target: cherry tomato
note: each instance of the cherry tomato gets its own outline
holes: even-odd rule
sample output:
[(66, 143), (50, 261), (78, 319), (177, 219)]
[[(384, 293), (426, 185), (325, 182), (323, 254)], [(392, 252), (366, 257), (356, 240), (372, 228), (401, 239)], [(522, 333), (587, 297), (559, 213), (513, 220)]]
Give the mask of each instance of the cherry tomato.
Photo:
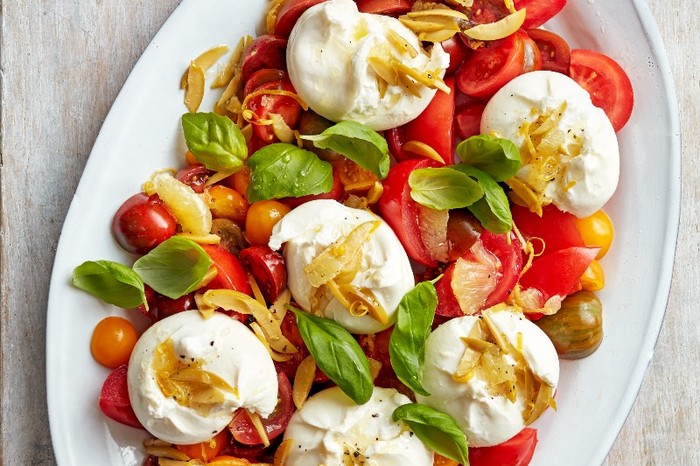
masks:
[(553, 32), (542, 29), (529, 29), (527, 32), (528, 36), (536, 43), (541, 55), (542, 69), (567, 74), (569, 73), (569, 69), (571, 52), (568, 43), (560, 36)]
[[(298, 353), (293, 353), (291, 358), (287, 361), (275, 362), (275, 365), (278, 371), (283, 373), (291, 379), (295, 377), (296, 372), (299, 365), (309, 354), (309, 353), (301, 336), (297, 325), (295, 315), (291, 312), (287, 312), (281, 324), (281, 330), (284, 336), (293, 344), (297, 347)], [(329, 381), (328, 377), (317, 367), (314, 381), (318, 383), (324, 383)]]
[(287, 39), (276, 35), (262, 35), (255, 38), (245, 49), (241, 61), (241, 71), (244, 82), (251, 77), (253, 73), (261, 69), (286, 69), (286, 55)]
[(200, 245), (210, 257), (218, 272), (212, 281), (207, 286), (208, 289), (232, 289), (247, 294), (252, 295), (252, 291), (249, 284), (245, 270), (239, 259), (227, 250), (217, 245)]
[(221, 185), (215, 185), (206, 189), (206, 195), (207, 203), (214, 218), (227, 218), (235, 222), (240, 225), (244, 224), (248, 207), (248, 203), (244, 197), (234, 189)]
[(112, 232), (119, 245), (128, 252), (138, 254), (145, 254), (177, 232), (177, 222), (156, 195), (149, 197), (142, 193), (138, 193), (131, 197), (121, 205), (115, 214), (112, 223)]
[(496, 22), (506, 16), (510, 13), (506, 6), (504, 1), (498, 0), (474, 0), (473, 4), (471, 8), (472, 16), (473, 21), (480, 24)]
[(434, 466), (459, 466), (459, 462), (446, 458), (442, 456), (435, 452), (434, 457)]
[[(254, 121), (259, 120), (268, 120), (273, 113), (281, 115), (285, 122), (289, 127), (294, 128), (298, 121), (302, 110), (300, 105), (294, 98), (283, 95), (265, 94), (264, 91), (279, 90), (294, 93), (296, 92), (289, 80), (270, 81), (262, 85), (255, 89), (254, 93), (259, 91), (263, 92), (262, 94), (251, 98), (247, 105), (247, 109), (251, 110), (256, 116)], [(269, 144), (277, 140), (272, 126), (268, 124), (255, 124), (254, 122), (253, 127), (254, 134), (262, 141)]]
[(456, 73), (456, 83), (460, 91), (471, 96), (482, 98), (487, 98), (492, 96), (505, 84), (523, 72), (525, 63), (525, 44), (522, 36), (516, 33), (497, 41), (492, 42), (470, 55)]
[(381, 363), (381, 368), (374, 382), (375, 386), (386, 388), (392, 388), (410, 397), (413, 393), (399, 380), (394, 371), (391, 364), (389, 350), (390, 340), (392, 328), (371, 335), (364, 335), (360, 336), (359, 341), (360, 345), (367, 356)]
[(274, 225), (292, 210), (290, 207), (283, 203), (275, 200), (258, 201), (250, 205), (246, 217), (245, 226), (245, 235), (248, 241), (252, 245), (264, 246), (268, 244)]
[(566, 0), (515, 0), (514, 4), (516, 9), (519, 10), (526, 7), (526, 18), (522, 26), (525, 29), (536, 28), (542, 25), (562, 10), (566, 4)]
[(586, 246), (577, 227), (576, 219), (573, 215), (560, 211), (554, 204), (543, 207), (541, 217), (522, 206), (512, 205), (511, 212), (514, 223), (526, 239), (533, 238), (532, 242), (536, 252), (547, 254), (565, 248)]
[(196, 165), (200, 165), (201, 164), (194, 154), (190, 151), (188, 149), (185, 153), (185, 160), (188, 166)]
[(480, 223), (470, 212), (465, 209), (450, 210), (449, 215), (447, 229), (448, 255), (448, 260), (453, 261), (467, 253), (480, 237), (483, 229)]
[(206, 183), (210, 176), (210, 171), (205, 166), (200, 163), (182, 169), (177, 172), (176, 177), (177, 179), (191, 187), (196, 193), (200, 193), (204, 192), (205, 183)]
[(451, 38), (442, 42), (441, 45), (444, 51), (450, 55), (450, 61), (449, 66), (446, 71), (446, 75), (452, 74), (464, 61), (468, 55), (468, 49), (464, 43), (457, 34)]
[[(292, 388), (288, 378), (282, 373), (278, 372), (278, 403), (272, 414), (266, 418), (261, 418), (261, 420), (269, 439), (271, 440), (279, 436), (285, 430), (294, 411), (294, 405), (292, 395)], [(248, 414), (245, 410), (241, 409), (237, 411), (229, 425), (229, 428), (235, 440), (245, 445), (257, 445), (263, 443)]]
[(627, 122), (631, 115), (634, 103), (634, 95), (631, 81), (621, 66), (611, 58), (601, 53), (589, 50), (576, 49), (571, 51), (570, 76), (590, 94), (593, 104), (603, 109), (610, 120), (615, 131), (619, 131)]
[(523, 39), (525, 48), (524, 53), (525, 58), (524, 62), (523, 73), (542, 69), (542, 60), (541, 52), (536, 42), (523, 30), (515, 32)]
[(387, 177), (383, 182), (384, 191), (378, 202), (378, 206), (382, 216), (392, 228), (401, 242), (410, 258), (429, 267), (433, 267), (437, 265), (436, 261), (432, 259), (421, 238), (417, 205), (410, 195), (410, 187), (408, 183), (408, 177), (413, 170), (435, 166), (436, 162), (430, 159), (409, 159), (392, 166)]
[(93, 331), (90, 347), (93, 358), (99, 363), (108, 368), (114, 368), (127, 363), (138, 338), (137, 332), (132, 323), (121, 317), (111, 316), (105, 318), (98, 323)]
[(256, 245), (242, 250), (239, 257), (242, 262), (250, 271), (255, 279), (268, 303), (274, 302), (287, 285), (287, 272), (283, 256), (279, 253), (272, 250), (266, 245)]
[(340, 176), (340, 171), (334, 163), (333, 172), (333, 183), (330, 192), (313, 195), (308, 195), (296, 198), (288, 198), (280, 199), (281, 202), (293, 208), (312, 200), (323, 199), (333, 199), (339, 201), (343, 198), (344, 191)]
[(520, 279), (520, 284), (523, 289), (534, 288), (540, 291), (543, 296), (542, 306), (550, 298), (556, 295), (564, 297), (580, 289), (580, 279), (598, 252), (598, 248), (576, 247), (571, 247), (544, 254), (533, 261), (531, 268), (527, 270)]
[(99, 399), (99, 405), (101, 410), (105, 416), (122, 424), (133, 427), (144, 429), (135, 414), (131, 405), (128, 393), (127, 374), (127, 365), (125, 364), (113, 370), (107, 377), (102, 387)]
[(361, 191), (365, 192), (371, 188), (378, 179), (376, 175), (372, 172), (359, 166), (358, 164), (346, 158), (341, 158), (336, 164), (340, 177), (341, 182), (347, 192)]
[(486, 105), (482, 103), (473, 103), (456, 109), (454, 122), (456, 135), (460, 140), (465, 140), (472, 136), (480, 134), (480, 124), (482, 115)]
[(188, 294), (176, 299), (173, 299), (156, 292), (146, 284), (145, 289), (146, 298), (148, 303), (148, 311), (143, 305), (139, 306), (138, 310), (153, 322), (155, 322), (179, 312), (196, 308), (196, 303), (194, 299), (194, 293)]
[(298, 19), (305, 10), (325, 0), (285, 0), (277, 13), (277, 19), (275, 27), (275, 34), (287, 37), (291, 32)]
[(488, 308), (505, 301), (512, 291), (520, 277), (520, 273), (523, 267), (523, 256), (520, 244), (515, 236), (511, 235), (510, 239), (504, 234), (497, 235), (485, 229), (481, 236), (481, 240), (486, 250), (495, 255), (500, 260), (500, 267), (498, 273), (499, 277), (496, 287), (489, 295), (483, 307)]
[(229, 441), (229, 433), (227, 429), (225, 429), (210, 439), (210, 440), (196, 444), (184, 445), (175, 445), (176, 449), (184, 453), (192, 459), (197, 459), (205, 461), (205, 462), (211, 460), (220, 454)]
[(581, 289), (588, 291), (598, 291), (604, 288), (605, 284), (605, 276), (603, 268), (597, 260), (593, 260), (580, 279)]
[(602, 258), (608, 251), (613, 240), (614, 234), (614, 227), (611, 219), (604, 211), (599, 210), (587, 218), (575, 218), (574, 221), (576, 227), (582, 238), (583, 243), (589, 247), (596, 247), (600, 248), (596, 259)]
[(264, 84), (271, 82), (284, 80), (288, 79), (288, 75), (284, 70), (278, 69), (263, 68), (256, 71), (248, 78), (243, 89), (243, 96), (246, 96)]
[(226, 179), (224, 183), (229, 187), (234, 189), (243, 196), (246, 196), (250, 180), (250, 171), (249, 167), (245, 166), (243, 168)]
[(537, 433), (535, 429), (529, 428), (524, 428), (521, 432), (509, 440), (493, 447), (469, 448), (469, 461), (471, 466), (527, 466), (531, 461), (537, 442)]
[(408, 0), (357, 0), (356, 2), (359, 11), (365, 13), (379, 14), (393, 16), (397, 16), (409, 12), (412, 6)]

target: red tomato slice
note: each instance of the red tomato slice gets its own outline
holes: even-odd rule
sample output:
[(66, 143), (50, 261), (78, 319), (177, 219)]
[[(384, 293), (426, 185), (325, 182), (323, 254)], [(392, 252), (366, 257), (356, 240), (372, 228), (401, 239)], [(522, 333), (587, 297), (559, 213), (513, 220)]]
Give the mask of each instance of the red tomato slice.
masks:
[(382, 216), (392, 228), (401, 242), (410, 258), (429, 267), (437, 266), (437, 261), (432, 260), (421, 238), (417, 205), (410, 195), (411, 188), (408, 184), (408, 177), (413, 170), (437, 165), (432, 159), (409, 159), (392, 166), (387, 177), (383, 182), (384, 191), (378, 202), (378, 206)]
[(536, 28), (542, 25), (562, 10), (566, 4), (566, 0), (514, 0), (515, 8), (519, 10), (526, 7), (526, 18), (522, 26), (525, 29)]
[(239, 259), (227, 250), (217, 245), (200, 245), (210, 257), (218, 272), (216, 276), (207, 286), (208, 289), (232, 289), (247, 294), (252, 295), (252, 291), (247, 278), (247, 274)]
[(480, 134), (480, 124), (482, 115), (486, 105), (482, 103), (472, 103), (457, 109), (455, 115), (455, 122), (454, 120), (456, 136), (461, 140), (465, 140), (472, 136)]
[(287, 286), (287, 274), (284, 259), (282, 255), (266, 246), (251, 246), (241, 251), (239, 257), (242, 262), (251, 272), (262, 292), (267, 302), (272, 303)]
[(326, 0), (285, 0), (277, 13), (277, 19), (275, 27), (275, 34), (287, 37), (291, 32), (298, 19), (304, 11), (312, 6), (324, 1)]
[(440, 43), (443, 48), (443, 50), (450, 55), (450, 64), (446, 71), (447, 76), (448, 75), (452, 74), (465, 60), (469, 53), (468, 49), (464, 43), (459, 37), (459, 35), (456, 35), (451, 38)]
[[(278, 403), (274, 411), (269, 417), (260, 419), (270, 440), (274, 439), (284, 432), (294, 411), (294, 405), (292, 395), (292, 388), (287, 376), (278, 371)], [(229, 428), (235, 440), (245, 445), (255, 445), (262, 444), (262, 440), (252, 423), (248, 414), (245, 410), (241, 409), (237, 411), (229, 425)]]
[(527, 32), (528, 36), (535, 42), (540, 52), (543, 70), (553, 71), (565, 74), (569, 74), (569, 69), (571, 52), (568, 43), (560, 36), (553, 32), (542, 29), (529, 29)]
[[(294, 128), (298, 121), (302, 111), (300, 104), (292, 97), (282, 95), (266, 94), (262, 94), (251, 98), (246, 107), (255, 114), (257, 120), (268, 120), (273, 113), (281, 115), (284, 120), (289, 127)], [(253, 92), (273, 90), (282, 90), (292, 93), (296, 92), (289, 79), (268, 82), (258, 87)], [(253, 124), (253, 132), (258, 138), (268, 144), (277, 140), (271, 125), (261, 124)]]
[(542, 255), (534, 260), (530, 269), (520, 278), (520, 284), (524, 290), (533, 287), (542, 293), (544, 302), (556, 295), (564, 297), (580, 289), (580, 278), (597, 255), (599, 248), (576, 247), (569, 247)]
[(460, 91), (473, 97), (486, 98), (490, 97), (498, 91), (505, 84), (522, 73), (524, 69), (525, 59), (525, 44), (522, 36), (516, 33), (505, 38), (491, 43), (472, 54), (456, 72), (456, 83)]
[(476, 23), (482, 24), (495, 22), (510, 14), (503, 0), (474, 0), (471, 10), (471, 19)]
[(243, 96), (246, 96), (264, 84), (275, 81), (281, 81), (288, 80), (288, 75), (284, 70), (278, 69), (263, 68), (256, 71), (251, 75), (245, 83), (243, 91)]
[(241, 71), (244, 81), (247, 81), (255, 71), (262, 69), (286, 69), (286, 55), (287, 39), (283, 37), (274, 35), (261, 35), (255, 39), (248, 45), (244, 51), (241, 63)]
[(542, 61), (543, 61), (540, 50), (534, 40), (532, 40), (528, 34), (522, 30), (515, 32), (523, 39), (525, 47), (524, 52), (525, 59), (524, 62), (523, 72), (528, 72), (542, 69)]
[(356, 0), (357, 5), (359, 12), (397, 16), (409, 12), (412, 6), (408, 0)]
[(486, 250), (492, 253), (499, 259), (501, 266), (499, 272), (499, 279), (495, 288), (489, 295), (483, 307), (485, 309), (505, 301), (512, 291), (516, 284), (523, 266), (523, 256), (520, 244), (515, 236), (511, 235), (510, 242), (506, 234), (495, 234), (485, 229), (481, 236), (481, 240)]
[(634, 95), (631, 81), (621, 66), (611, 58), (601, 53), (589, 50), (576, 49), (571, 51), (570, 76), (590, 94), (593, 104), (603, 109), (617, 132), (627, 123), (631, 115), (634, 103)]
[(144, 428), (136, 416), (131, 405), (128, 393), (127, 374), (127, 364), (118, 367), (111, 372), (106, 379), (102, 387), (99, 399), (99, 406), (105, 416), (122, 424), (137, 428)]
[[(571, 214), (563, 212), (553, 205), (544, 206), (541, 218), (524, 207), (513, 205), (511, 211), (514, 223), (523, 235), (527, 238), (540, 238), (532, 241), (536, 251), (548, 254), (569, 247), (583, 247), (585, 244), (575, 222), (575, 217)], [(544, 252), (542, 246), (541, 242), (544, 243)]]
[(469, 461), (471, 466), (527, 466), (530, 462), (533, 456), (537, 442), (537, 433), (535, 429), (529, 428), (524, 428), (521, 432), (506, 442), (491, 447), (469, 448)]

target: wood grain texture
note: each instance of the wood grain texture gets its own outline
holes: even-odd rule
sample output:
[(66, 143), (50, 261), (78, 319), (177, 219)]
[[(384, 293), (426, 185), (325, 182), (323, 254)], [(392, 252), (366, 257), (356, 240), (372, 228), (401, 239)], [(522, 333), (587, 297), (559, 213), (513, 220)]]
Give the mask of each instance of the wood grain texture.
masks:
[[(0, 36), (1, 119), (0, 124), (0, 264), (1, 420), (0, 462), (4, 465), (54, 465), (47, 420), (44, 357), (45, 314), (51, 267), (61, 227), (88, 155), (103, 120), (134, 63), (171, 11), (179, 4), (178, 0), (147, 1), (143, 0), (0, 0), (1, 29)], [(700, 232), (700, 163), (695, 151), (700, 148), (698, 96), (700, 92), (700, 44), (698, 15), (688, 9), (693, 2), (650, 0), (651, 5), (666, 45), (676, 84), (684, 138), (683, 161), (683, 209), (670, 303), (656, 351), (637, 401), (605, 465), (698, 465), (700, 458), (697, 448), (700, 444), (700, 345), (700, 328), (695, 323), (695, 306), (700, 300), (699, 244), (695, 235)]]

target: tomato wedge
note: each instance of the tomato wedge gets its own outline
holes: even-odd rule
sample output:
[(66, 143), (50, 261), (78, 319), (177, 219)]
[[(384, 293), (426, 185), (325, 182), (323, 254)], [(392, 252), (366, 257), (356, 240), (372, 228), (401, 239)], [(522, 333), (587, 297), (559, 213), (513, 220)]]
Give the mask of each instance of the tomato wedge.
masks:
[(253, 93), (260, 91), (262, 95), (252, 96), (246, 107), (256, 115), (253, 121), (253, 132), (258, 138), (268, 144), (278, 140), (274, 132), (272, 125), (266, 124), (255, 124), (255, 121), (262, 120), (267, 120), (271, 118), (271, 114), (277, 114), (281, 115), (287, 125), (294, 129), (302, 112), (301, 106), (294, 98), (287, 95), (283, 95), (265, 94), (265, 91), (285, 91), (292, 94), (297, 93), (288, 78), (283, 80), (271, 81), (263, 84), (254, 90)]
[(144, 428), (136, 416), (131, 405), (128, 393), (127, 374), (128, 369), (126, 363), (113, 370), (108, 376), (103, 384), (99, 399), (99, 406), (105, 416), (122, 424), (137, 428)]
[(286, 55), (287, 39), (283, 37), (274, 35), (263, 35), (258, 37), (249, 44), (244, 51), (241, 63), (241, 70), (242, 76), (245, 81), (256, 71), (263, 69), (286, 69)]
[(287, 274), (283, 256), (279, 253), (270, 249), (268, 246), (256, 246), (254, 245), (242, 250), (239, 257), (241, 261), (251, 272), (268, 303), (274, 302), (287, 285)]
[(461, 140), (465, 140), (472, 136), (480, 134), (480, 124), (482, 115), (485, 108), (485, 103), (472, 103), (459, 108), (456, 110), (454, 123), (456, 136)]
[(556, 295), (564, 297), (580, 289), (580, 278), (597, 255), (599, 248), (576, 247), (569, 247), (545, 254), (534, 260), (531, 267), (520, 279), (520, 284), (524, 290), (533, 287), (542, 293), (544, 302)]
[(397, 16), (409, 12), (412, 6), (408, 0), (356, 0), (357, 6), (359, 11), (365, 13), (380, 14), (393, 16)]
[(298, 19), (305, 10), (326, 0), (285, 0), (277, 13), (277, 19), (275, 27), (275, 34), (287, 37), (291, 32)]
[(527, 32), (528, 36), (535, 42), (540, 52), (541, 60), (541, 69), (565, 74), (569, 74), (571, 51), (569, 45), (562, 37), (555, 33), (544, 29), (529, 29)]
[(566, 4), (566, 0), (515, 0), (514, 3), (517, 10), (524, 8), (526, 8), (526, 18), (522, 26), (525, 29), (536, 28), (542, 25), (553, 17), (563, 9)]
[(210, 257), (218, 272), (216, 276), (207, 286), (208, 289), (231, 289), (251, 295), (252, 291), (247, 278), (247, 274), (239, 259), (226, 249), (217, 245), (200, 245)]
[(533, 238), (533, 245), (536, 251), (546, 254), (569, 247), (582, 247), (586, 245), (576, 225), (576, 218), (571, 214), (563, 212), (553, 205), (543, 207), (541, 217), (524, 207), (513, 205), (511, 211), (514, 223), (526, 239)]
[(509, 440), (498, 445), (489, 447), (473, 448), (469, 448), (469, 461), (471, 466), (525, 466), (529, 464), (533, 456), (537, 442), (537, 433), (535, 429), (529, 428), (524, 428), (521, 432)]
[(594, 104), (604, 110), (611, 122), (615, 131), (619, 131), (627, 122), (631, 115), (634, 103), (634, 94), (631, 82), (628, 76), (621, 66), (611, 58), (601, 53), (589, 50), (577, 49), (571, 51), (571, 60), (569, 69), (571, 78), (588, 91)]

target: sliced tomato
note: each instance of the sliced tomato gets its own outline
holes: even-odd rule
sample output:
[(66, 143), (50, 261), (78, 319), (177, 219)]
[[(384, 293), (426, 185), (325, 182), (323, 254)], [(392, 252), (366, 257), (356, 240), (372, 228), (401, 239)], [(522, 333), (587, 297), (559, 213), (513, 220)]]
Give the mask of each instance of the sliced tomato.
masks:
[(634, 94), (631, 82), (628, 76), (620, 65), (610, 57), (601, 53), (589, 50), (577, 49), (571, 51), (570, 76), (590, 94), (593, 104), (603, 109), (610, 120), (615, 131), (619, 131), (627, 122), (631, 115), (634, 103)]
[(514, 3), (517, 10), (524, 8), (526, 8), (526, 18), (522, 26), (524, 29), (535, 28), (539, 27), (552, 18), (563, 9), (566, 4), (566, 0), (515, 0)]
[(459, 34), (440, 43), (444, 51), (450, 55), (450, 61), (449, 66), (446, 71), (446, 75), (452, 74), (464, 61), (468, 55), (469, 51), (464, 42), (459, 38)]
[(555, 33), (544, 29), (529, 29), (527, 32), (528, 36), (535, 42), (540, 52), (542, 65), (543, 70), (553, 71), (565, 74), (569, 74), (571, 51), (569, 45), (562, 37)]
[(417, 205), (410, 195), (411, 188), (408, 184), (408, 177), (413, 170), (435, 166), (436, 162), (430, 159), (409, 159), (392, 166), (387, 177), (383, 182), (384, 191), (378, 202), (378, 206), (382, 216), (392, 228), (401, 242), (410, 258), (429, 267), (437, 266), (437, 262), (432, 259), (421, 238)]
[(556, 206), (550, 205), (543, 207), (541, 217), (524, 207), (513, 205), (511, 211), (514, 223), (526, 239), (533, 238), (533, 245), (536, 252), (546, 254), (569, 247), (582, 247), (586, 245), (576, 225), (576, 218), (571, 214), (560, 211)]
[(284, 259), (282, 255), (266, 246), (251, 246), (242, 250), (239, 257), (242, 262), (251, 272), (268, 303), (274, 302), (287, 285), (287, 274)]
[(218, 273), (214, 278), (206, 287), (210, 289), (232, 289), (252, 296), (252, 292), (245, 269), (237, 257), (224, 248), (217, 245), (200, 245), (210, 257)]
[(264, 84), (276, 81), (283, 81), (289, 78), (285, 70), (277, 69), (264, 68), (256, 71), (248, 78), (243, 89), (243, 96), (246, 96)]
[(260, 92), (260, 95), (252, 96), (247, 105), (247, 109), (251, 110), (255, 115), (253, 130), (254, 134), (262, 141), (268, 144), (277, 140), (272, 126), (268, 124), (254, 124), (258, 120), (269, 120), (272, 113), (281, 115), (287, 125), (291, 128), (295, 128), (302, 111), (301, 105), (292, 97), (285, 95), (266, 94), (265, 91), (285, 91), (291, 93), (296, 92), (290, 81), (288, 79), (266, 82), (254, 90), (253, 94)]
[(291, 32), (298, 19), (305, 10), (326, 0), (285, 0), (277, 13), (277, 18), (275, 26), (275, 34), (287, 37)]
[(454, 123), (456, 136), (461, 140), (465, 140), (472, 136), (480, 134), (480, 124), (482, 115), (485, 108), (485, 103), (473, 103), (457, 108), (456, 110)]
[(506, 6), (504, 1), (500, 0), (474, 0), (471, 9), (471, 19), (475, 22), (480, 24), (496, 22), (506, 16), (510, 13)]
[(481, 240), (485, 248), (499, 259), (501, 266), (498, 273), (499, 275), (497, 285), (489, 295), (483, 307), (488, 308), (505, 301), (512, 291), (516, 284), (523, 266), (523, 256), (520, 244), (515, 236), (511, 235), (510, 240), (506, 234), (495, 234), (485, 229), (481, 236)]
[(356, 0), (357, 6), (359, 11), (365, 13), (379, 14), (393, 16), (397, 16), (409, 12), (412, 6), (408, 0)]
[(244, 50), (241, 62), (241, 73), (244, 81), (247, 81), (253, 73), (261, 69), (286, 69), (286, 55), (287, 39), (283, 37), (275, 35), (261, 35), (252, 41)]
[(103, 384), (99, 399), (99, 406), (105, 416), (122, 424), (137, 428), (144, 428), (136, 416), (131, 405), (128, 392), (127, 375), (128, 370), (126, 363), (113, 370), (108, 376)]
[(516, 33), (500, 40), (489, 43), (472, 54), (456, 72), (456, 83), (460, 91), (473, 97), (488, 98), (494, 94), (505, 84), (523, 72), (525, 63), (525, 43), (522, 36)]
[(529, 428), (524, 428), (521, 432), (509, 440), (498, 445), (487, 447), (475, 448), (469, 447), (469, 461), (471, 466), (527, 466), (530, 462), (533, 456), (537, 442), (537, 433), (535, 429)]
[[(278, 372), (278, 403), (272, 414), (266, 418), (262, 418), (261, 421), (270, 440), (274, 439), (284, 432), (294, 411), (294, 405), (292, 395), (292, 388), (288, 378), (285, 374)], [(243, 409), (239, 409), (228, 426), (235, 440), (245, 445), (255, 445), (262, 444), (262, 440), (259, 435), (252, 422), (248, 413)]]
[(520, 279), (520, 284), (524, 290), (535, 288), (542, 293), (543, 300), (542, 305), (550, 298), (556, 295), (564, 297), (580, 289), (580, 278), (597, 255), (599, 248), (576, 247), (569, 247), (545, 254), (535, 259), (532, 264), (531, 268), (527, 270)]
[(367, 356), (381, 363), (381, 367), (374, 383), (376, 387), (393, 388), (402, 393), (408, 396), (412, 396), (412, 391), (401, 382), (396, 375), (391, 365), (389, 351), (390, 339), (393, 328), (391, 328), (372, 335), (363, 335), (359, 337), (359, 342), (361, 347)]
[(515, 32), (523, 39), (525, 48), (524, 51), (525, 60), (524, 61), (523, 72), (529, 72), (543, 69), (542, 68), (542, 64), (543, 60), (541, 55), (541, 51), (535, 41), (523, 30)]
[(211, 172), (202, 164), (195, 164), (182, 169), (177, 172), (176, 177), (177, 179), (191, 187), (195, 192), (200, 194), (204, 192), (205, 185), (212, 172)]
[[(292, 354), (290, 359), (286, 361), (274, 362), (278, 371), (282, 372), (292, 380), (295, 376), (296, 372), (299, 365), (309, 354), (304, 342), (299, 332), (295, 317), (292, 312), (288, 312), (282, 321), (281, 328), (283, 335), (293, 344), (297, 347), (298, 351)], [(328, 377), (317, 367), (314, 381), (318, 383), (324, 383), (329, 381)]]
[(176, 299), (173, 299), (155, 292), (151, 287), (145, 284), (145, 293), (148, 304), (148, 311), (143, 304), (137, 308), (141, 313), (145, 315), (153, 322), (155, 322), (180, 312), (196, 308), (196, 303), (194, 297), (194, 293), (187, 294)]

